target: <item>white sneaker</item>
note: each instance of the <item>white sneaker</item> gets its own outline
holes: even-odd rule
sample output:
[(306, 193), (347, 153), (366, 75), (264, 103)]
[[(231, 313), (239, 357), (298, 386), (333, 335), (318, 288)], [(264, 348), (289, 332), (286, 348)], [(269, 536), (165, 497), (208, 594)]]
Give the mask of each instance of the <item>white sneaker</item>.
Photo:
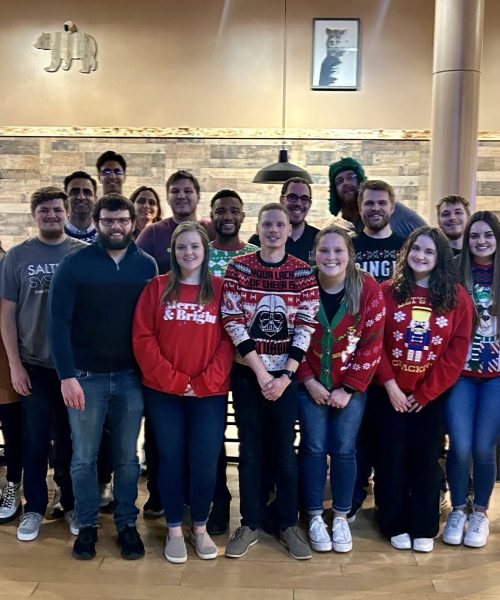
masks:
[(464, 539), (464, 544), (469, 547), (473, 547), (477, 548), (485, 546), (487, 542), (489, 534), (489, 522), (486, 514), (476, 511), (469, 516), (469, 524)]
[(413, 550), (419, 552), (431, 552), (433, 549), (434, 542), (433, 538), (414, 538), (413, 543)]
[(444, 543), (452, 545), (459, 545), (463, 542), (467, 516), (463, 510), (453, 510), (448, 516), (442, 538)]
[(342, 553), (343, 552), (348, 552), (352, 550), (352, 539), (350, 529), (346, 519), (341, 517), (337, 517), (333, 520), (332, 529), (332, 547), (333, 551)]
[(4, 524), (9, 522), (14, 519), (21, 510), (21, 504), (20, 483), (15, 484), (12, 482), (8, 481), (6, 486), (3, 491), (2, 499), (0, 505), (0, 524)]
[(114, 502), (114, 498), (111, 483), (107, 483), (105, 484), (99, 484), (100, 508), (106, 507)]
[(43, 515), (35, 512), (26, 512), (23, 516), (18, 527), (17, 532), (17, 539), (21, 541), (31, 541), (37, 538), (39, 533), (40, 528), (43, 520)]
[(78, 536), (80, 527), (76, 517), (76, 514), (74, 510), (69, 510), (64, 513), (64, 518), (67, 524), (72, 535)]
[(390, 540), (391, 545), (396, 549), (401, 550), (411, 550), (412, 546), (410, 535), (407, 533), (403, 533), (396, 536), (391, 537)]
[(318, 552), (332, 551), (332, 541), (330, 537), (325, 523), (321, 515), (316, 515), (311, 518), (309, 525), (309, 538), (312, 549)]

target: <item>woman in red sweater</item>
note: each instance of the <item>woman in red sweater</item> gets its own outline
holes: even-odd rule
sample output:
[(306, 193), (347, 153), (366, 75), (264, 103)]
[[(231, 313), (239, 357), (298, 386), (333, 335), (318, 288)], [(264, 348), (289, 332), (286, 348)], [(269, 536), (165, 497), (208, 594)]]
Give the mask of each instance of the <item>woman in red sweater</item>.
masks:
[(382, 387), (378, 387), (378, 407), (375, 420), (379, 451), (376, 469), (376, 500), (380, 528), (395, 548), (429, 552), (433, 549), (433, 539), (439, 528), (439, 504), (440, 472), (438, 464), (444, 424), (444, 399), (441, 395), (455, 382), (461, 371), (470, 341), (472, 324), (472, 304), (465, 289), (456, 283), (455, 270), (451, 266), (452, 254), (447, 239), (438, 228), (422, 227), (412, 233), (400, 252), (393, 278), (382, 285), (387, 311), (382, 359), (376, 378)]
[(206, 525), (215, 482), (217, 461), (223, 437), (229, 380), (234, 348), (220, 322), (220, 306), (223, 280), (214, 277), (208, 272), (209, 242), (205, 229), (195, 222), (184, 222), (177, 227), (172, 237), (171, 254), (172, 272), (155, 278), (146, 286), (137, 304), (133, 328), (133, 342), (135, 355), (142, 372), (144, 391), (145, 411), (153, 430), (160, 457), (158, 481), (161, 499), (166, 515), (168, 531), (164, 556), (172, 563), (186, 562), (187, 554), (182, 531), (185, 480), (189, 481), (189, 494), (193, 527), (190, 538), (198, 556), (203, 559), (217, 558), (217, 548), (206, 532)]
[[(366, 401), (365, 391), (377, 368), (382, 350), (385, 308), (379, 284), (373, 278), (356, 267), (353, 245), (347, 231), (330, 225), (317, 234), (313, 248), (317, 269), (316, 274), (320, 292), (319, 322), (304, 360), (298, 369), (299, 391), (299, 418), (301, 426), (301, 440), (299, 456), (299, 478), (303, 503), (310, 518), (309, 535), (312, 548), (317, 551), (349, 552), (352, 548), (352, 539), (346, 517), (350, 510), (356, 476), (355, 444)], [(322, 517), (325, 481), (327, 473), (327, 454), (331, 457), (331, 485), (334, 517), (331, 538)]]

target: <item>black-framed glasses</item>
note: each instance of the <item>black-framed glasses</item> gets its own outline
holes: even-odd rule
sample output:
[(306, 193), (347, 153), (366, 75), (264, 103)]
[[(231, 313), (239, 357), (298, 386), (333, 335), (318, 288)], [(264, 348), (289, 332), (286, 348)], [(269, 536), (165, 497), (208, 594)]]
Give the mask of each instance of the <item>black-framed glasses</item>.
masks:
[(110, 169), (112, 168), (101, 168), (100, 173), (104, 176), (109, 176), (113, 174), (116, 176), (120, 176), (124, 174), (124, 170), (120, 168)]
[(295, 203), (299, 202), (305, 205), (311, 204), (311, 197), (310, 197), (306, 195), (297, 196), (299, 195), (293, 193), (285, 194), (285, 198), (289, 201), (287, 202)]
[(108, 227), (116, 223), (122, 226), (126, 226), (130, 224), (132, 220), (131, 217), (121, 217), (119, 218), (100, 218), (99, 221), (103, 226)]

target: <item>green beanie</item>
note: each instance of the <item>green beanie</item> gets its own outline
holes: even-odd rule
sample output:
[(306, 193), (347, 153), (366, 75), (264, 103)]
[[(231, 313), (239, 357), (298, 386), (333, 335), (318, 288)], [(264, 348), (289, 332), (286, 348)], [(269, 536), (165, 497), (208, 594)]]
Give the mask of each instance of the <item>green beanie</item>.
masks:
[(339, 205), (336, 190), (335, 179), (338, 174), (343, 171), (351, 170), (356, 173), (359, 183), (361, 183), (367, 179), (362, 165), (356, 160), (350, 157), (345, 157), (336, 162), (331, 164), (329, 168), (329, 180), (330, 184), (329, 193), (329, 209), (331, 214), (336, 215), (339, 213), (341, 207)]

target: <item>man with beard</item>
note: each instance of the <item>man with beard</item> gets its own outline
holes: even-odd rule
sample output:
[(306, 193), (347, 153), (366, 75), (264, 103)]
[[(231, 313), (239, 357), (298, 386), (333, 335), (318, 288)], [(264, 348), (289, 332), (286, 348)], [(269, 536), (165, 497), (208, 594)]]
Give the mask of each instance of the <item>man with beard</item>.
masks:
[(76, 514), (80, 524), (80, 531), (73, 548), (73, 557), (80, 559), (92, 559), (95, 555), (99, 501), (97, 483), (96, 458), (106, 417), (109, 423), (114, 471), (115, 520), (122, 557), (131, 560), (144, 556), (144, 547), (135, 526), (138, 512), (135, 505), (139, 472), (136, 447), (143, 411), (141, 380), (132, 351), (131, 332), (133, 314), (137, 300), (144, 286), (157, 272), (154, 260), (137, 247), (132, 240), (135, 216), (134, 204), (120, 194), (107, 194), (97, 202), (93, 214), (98, 236), (97, 242), (68, 257), (62, 262), (49, 297), (48, 322), (50, 345), (64, 400), (68, 410), (73, 442), (73, 457), (71, 465)]
[[(292, 228), (286, 244), (286, 251), (290, 254), (310, 264), (311, 254), (315, 237), (319, 230), (315, 227), (310, 225), (306, 222), (306, 218), (309, 212), (312, 201), (312, 193), (310, 184), (302, 178), (298, 177), (294, 177), (287, 180), (283, 185), (280, 197), (280, 202), (287, 210)], [(254, 234), (249, 240), (250, 243), (260, 246), (259, 238), (258, 234)]]
[(462, 247), (465, 226), (470, 216), (470, 208), (469, 201), (463, 197), (458, 195), (448, 195), (441, 199), (436, 206), (437, 213), (438, 225), (448, 239), (449, 243), (454, 255), (460, 254)]
[(96, 164), (99, 180), (103, 188), (103, 194), (115, 193), (122, 194), (123, 183), (125, 182), (127, 165), (125, 159), (122, 155), (118, 154), (111, 150), (108, 150), (98, 157)]
[(366, 180), (360, 187), (358, 201), (360, 217), (364, 227), (362, 231), (353, 237), (353, 242), (356, 254), (356, 262), (358, 266), (369, 273), (380, 283), (391, 277), (394, 271), (397, 255), (404, 242), (404, 238), (391, 230), (391, 219), (395, 209), (395, 200), (393, 188), (386, 182), (379, 180)]
[[(369, 273), (380, 283), (392, 277), (398, 253), (404, 243), (405, 239), (391, 230), (391, 219), (395, 209), (395, 198), (392, 186), (382, 180), (365, 180), (359, 188), (358, 205), (360, 216), (364, 227), (362, 231), (353, 237), (353, 243), (356, 255), (356, 262), (358, 266)], [(369, 385), (367, 392), (367, 400), (362, 422), (358, 434), (356, 449), (356, 458), (357, 474), (353, 496), (351, 510), (347, 517), (348, 522), (353, 522), (366, 497), (366, 487), (376, 461), (376, 443), (373, 428), (374, 411), (377, 407)]]
[(97, 188), (97, 183), (89, 174), (83, 171), (76, 171), (68, 175), (64, 180), (64, 189), (69, 198), (69, 218), (65, 228), (66, 233), (71, 237), (78, 239), (87, 243), (94, 243), (97, 237), (97, 232), (92, 219), (92, 212), (95, 204)]
[(295, 373), (308, 347), (316, 323), (315, 318), (319, 304), (319, 293), (314, 275), (306, 263), (287, 253), (285, 247), (291, 228), (287, 211), (282, 204), (270, 203), (260, 209), (258, 217), (258, 230), (261, 246), (261, 250), (233, 258), (226, 271), (221, 309), (223, 323), (237, 350), (231, 378), (234, 408), (240, 443), (239, 477), (241, 525), (234, 532), (226, 548), (226, 557), (241, 558), (259, 539), (258, 529), (262, 522), (261, 499), (261, 480), (263, 463), (269, 459), (267, 448), (275, 458), (280, 531), (279, 536), (293, 558), (301, 560), (311, 558), (311, 552), (307, 542), (296, 526), (298, 505), (297, 492), (297, 465), (294, 447), (295, 431), (294, 427), (298, 412)]
[[(363, 223), (360, 217), (358, 202), (359, 185), (367, 179), (362, 164), (350, 157), (346, 157), (330, 165), (329, 172), (330, 189), (329, 204), (330, 212), (335, 216), (339, 215), (358, 233), (363, 230)], [(393, 231), (405, 238), (415, 229), (426, 224), (424, 220), (414, 211), (399, 202), (395, 202), (393, 214), (391, 218), (391, 227)]]
[(55, 456), (59, 467), (58, 480), (61, 490), (61, 502), (67, 523), (75, 536), (79, 531), (73, 512), (74, 500), (69, 469), (71, 457), (71, 443), (67, 413), (60, 392), (58, 379), (50, 353), (46, 325), (46, 311), (49, 288), (58, 265), (66, 255), (87, 245), (82, 242), (69, 238), (64, 231), (69, 205), (68, 198), (64, 191), (55, 187), (44, 187), (34, 192), (31, 198), (31, 211), (37, 230), (37, 235), (10, 249), (4, 258), (0, 288), (1, 306), (1, 332), (8, 359), (12, 386), (21, 399), (21, 414), (23, 437), (22, 459), (24, 470), (23, 486), (26, 503), (23, 516), (17, 530), (17, 538), (22, 541), (32, 541), (38, 536), (48, 502), (48, 493), (46, 480), (49, 449), (53, 422), (55, 437)]
[[(189, 221), (197, 220), (196, 212), (200, 197), (200, 184), (194, 175), (183, 170), (172, 173), (166, 183), (167, 201), (171, 208), (173, 215), (158, 222), (150, 225), (143, 230), (137, 239), (137, 245), (156, 260), (160, 274), (170, 271), (170, 248), (172, 235), (178, 224), (184, 221)], [(211, 221), (203, 218), (198, 221), (207, 231), (211, 241), (215, 238)]]

